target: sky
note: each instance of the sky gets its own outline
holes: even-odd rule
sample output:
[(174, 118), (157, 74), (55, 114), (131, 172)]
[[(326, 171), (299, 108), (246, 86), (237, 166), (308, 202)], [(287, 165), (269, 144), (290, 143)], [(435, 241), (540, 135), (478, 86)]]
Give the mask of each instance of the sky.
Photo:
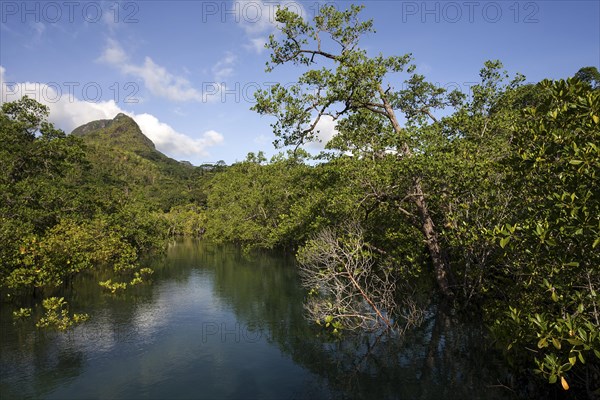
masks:
[[(120, 112), (130, 115), (161, 152), (178, 160), (187, 160), (195, 165), (222, 160), (228, 164), (245, 159), (248, 152), (264, 151), (268, 156), (278, 152), (273, 146), (272, 117), (259, 115), (250, 109), (254, 103), (253, 92), (259, 88), (266, 89), (275, 82), (293, 83), (304, 70), (300, 67), (280, 66), (270, 73), (264, 72), (269, 53), (264, 44), (270, 34), (277, 32), (273, 14), (278, 6), (289, 7), (310, 21), (324, 3), (316, 1), (277, 0), (171, 1), (4, 1), (0, 2), (0, 103), (17, 100), (25, 94), (50, 107), (50, 121), (68, 133), (78, 126), (96, 119), (111, 119)], [(361, 39), (360, 45), (370, 54), (398, 55), (412, 53), (419, 72), (438, 85), (468, 93), (485, 61), (499, 59), (510, 74), (523, 73), (529, 82), (571, 77), (583, 66), (600, 66), (600, 1), (368, 1), (354, 2), (365, 6), (360, 18), (373, 19), (376, 31)], [(323, 142), (307, 145), (316, 152), (335, 132), (335, 122), (325, 120), (320, 126)], [(348, 8), (350, 1), (328, 2), (340, 9)]]

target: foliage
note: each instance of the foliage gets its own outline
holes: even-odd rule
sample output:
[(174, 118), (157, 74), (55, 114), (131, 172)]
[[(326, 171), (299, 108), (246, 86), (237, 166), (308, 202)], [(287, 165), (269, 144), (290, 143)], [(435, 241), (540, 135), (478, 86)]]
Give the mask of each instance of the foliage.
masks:
[[(456, 104), (464, 97), (457, 92), (449, 93), (425, 80), (424, 76), (417, 74), (410, 54), (399, 56), (369, 56), (367, 52), (359, 47), (360, 37), (373, 32), (373, 21), (360, 21), (359, 14), (363, 7), (351, 6), (343, 12), (329, 5), (322, 7), (311, 23), (289, 10), (279, 9), (276, 14), (281, 36), (272, 35), (267, 46), (272, 51), (268, 71), (280, 66), (292, 64), (305, 69), (294, 86), (273, 85), (269, 90), (259, 90), (255, 95), (257, 102), (253, 109), (259, 113), (273, 116), (277, 119), (272, 125), (278, 145), (298, 147), (317, 138), (320, 120), (336, 120), (338, 135), (326, 145), (341, 157), (352, 157), (372, 161), (367, 165), (376, 167), (377, 175), (369, 177), (367, 191), (362, 199), (371, 203), (373, 210), (381, 206), (394, 208), (395, 214), (403, 217), (397, 230), (406, 230), (407, 225), (421, 234), (430, 259), (431, 275), (437, 282), (441, 294), (448, 298), (454, 297), (451, 285), (452, 275), (446, 249), (435, 221), (435, 209), (430, 206), (431, 196), (438, 188), (426, 177), (428, 140), (440, 132), (434, 128), (438, 120), (434, 113), (447, 106)], [(406, 121), (405, 127), (400, 124), (401, 117)], [(316, 63), (322, 66), (317, 70)], [(399, 83), (403, 88), (397, 89)]]
[(212, 240), (236, 242), (250, 248), (267, 248), (294, 249), (305, 240), (306, 236), (330, 219), (332, 213), (327, 206), (327, 179), (318, 179), (318, 175), (327, 175), (328, 171), (318, 167), (311, 167), (303, 163), (299, 154), (289, 154), (289, 158), (282, 155), (274, 157), (268, 164), (262, 159), (251, 154), (246, 161), (232, 165), (225, 171), (215, 176), (209, 184), (209, 188), (206, 236)]
[(100, 281), (99, 284), (100, 286), (114, 294), (118, 291), (123, 290), (127, 288), (127, 283), (121, 282), (114, 282), (113, 283), (111, 279), (109, 279), (105, 281)]
[(580, 68), (578, 72), (573, 76), (576, 78), (589, 85), (592, 89), (596, 90), (600, 89), (600, 73), (596, 67), (588, 66), (590, 67), (586, 67)]
[[(575, 396), (598, 396), (600, 377), (599, 291), (600, 287), (600, 189), (600, 105), (599, 76), (596, 67), (583, 67), (571, 79), (525, 84), (523, 75), (509, 76), (499, 61), (487, 61), (480, 72), (481, 82), (471, 87), (470, 95), (442, 90), (417, 72), (410, 54), (395, 56), (371, 55), (359, 46), (361, 37), (374, 33), (372, 21), (361, 21), (357, 5), (343, 11), (325, 5), (311, 22), (284, 8), (276, 13), (278, 33), (270, 37), (267, 47), (272, 51), (267, 71), (291, 64), (300, 70), (296, 85), (276, 85), (256, 93), (255, 112), (276, 117), (272, 125), (278, 147), (289, 147), (289, 151), (267, 160), (262, 152), (252, 153), (241, 163), (194, 168), (161, 155), (128, 116), (89, 123), (67, 136), (47, 122), (48, 109), (28, 98), (2, 105), (0, 128), (0, 286), (3, 294), (44, 295), (69, 282), (75, 275), (102, 265), (112, 266), (114, 274), (99, 284), (112, 293), (147, 281), (153, 271), (138, 265), (144, 254), (164, 247), (167, 235), (202, 235), (214, 241), (236, 242), (247, 248), (296, 250), (308, 297), (305, 310), (310, 318), (337, 334), (343, 329), (373, 330), (412, 327), (423, 316), (411, 289), (413, 281), (432, 281), (455, 312), (471, 304), (491, 328), (491, 338), (506, 351), (506, 359), (518, 373), (535, 370), (544, 381)], [(70, 316), (64, 299), (52, 297), (43, 301), (47, 314), (38, 324), (65, 329), (84, 316)], [(311, 160), (301, 146), (319, 139), (319, 121), (335, 121), (336, 133), (319, 157)], [(32, 311), (22, 307), (13, 314), (18, 319), (28, 318)]]
[[(203, 182), (205, 178), (190, 166), (176, 162), (159, 153), (129, 117), (120, 114), (114, 120), (98, 121), (85, 126), (73, 135), (66, 135), (47, 121), (48, 108), (24, 96), (20, 101), (3, 104), (0, 114), (0, 140), (4, 143), (0, 150), (0, 286), (4, 300), (11, 299), (18, 303), (25, 296), (43, 297), (56, 292), (73, 280), (77, 274), (106, 264), (114, 270), (114, 278), (124, 279), (132, 286), (146, 281), (152, 270), (139, 267), (140, 257), (165, 247), (169, 224), (163, 212), (179, 204), (191, 202), (191, 197), (201, 192), (200, 185), (189, 185), (193, 178)], [(63, 301), (48, 304), (47, 316), (40, 322), (40, 326), (59, 326), (62, 330), (70, 327)], [(19, 318), (26, 318), (27, 312), (17, 311)]]
[(442, 236), (446, 244), (455, 275), (455, 284), (462, 303), (477, 303), (492, 290), (497, 262), (501, 252), (493, 234), (494, 227), (507, 222), (515, 209), (514, 204), (519, 197), (510, 185), (505, 185), (508, 169), (505, 160), (510, 157), (513, 134), (510, 128), (519, 116), (521, 107), (539, 102), (540, 91), (529, 85), (522, 86), (523, 77), (518, 75), (511, 79), (499, 61), (487, 61), (480, 72), (481, 82), (472, 87), (472, 95), (457, 106), (454, 113), (441, 119), (439, 129), (444, 139), (429, 139), (426, 168), (428, 179), (435, 187), (431, 200), (440, 217), (435, 221), (443, 227)]
[(31, 315), (31, 308), (19, 308), (19, 310), (17, 310), (13, 311), (13, 318), (16, 320), (23, 320), (29, 318)]
[[(277, 11), (280, 35), (272, 35), (267, 46), (272, 52), (266, 71), (291, 63), (302, 70), (295, 86), (276, 85), (256, 94), (257, 103), (252, 109), (277, 118), (273, 125), (277, 146), (291, 146), (296, 152), (303, 144), (318, 139), (318, 121), (328, 118), (336, 122), (337, 134), (328, 144), (329, 162), (318, 167), (336, 173), (340, 183), (328, 194), (342, 199), (337, 205), (354, 202), (355, 210), (333, 207), (330, 197), (323, 204), (337, 211), (324, 226), (334, 226), (357, 217), (365, 228), (363, 245), (380, 270), (388, 263), (404, 276), (411, 276), (407, 261), (412, 261), (413, 276), (419, 276), (419, 247), (424, 241), (440, 291), (460, 304), (471, 302), (479, 305), (486, 321), (497, 321), (494, 332), (498, 340), (509, 345), (515, 367), (536, 368), (546, 378), (571, 390), (592, 392), (597, 373), (597, 305), (599, 220), (597, 180), (598, 172), (598, 103), (594, 68), (582, 68), (574, 80), (523, 85), (524, 77), (518, 74), (511, 80), (499, 61), (487, 61), (481, 71), (481, 83), (472, 87), (471, 97), (443, 91), (416, 74), (409, 55), (388, 57), (370, 56), (358, 46), (360, 37), (373, 31), (371, 21), (359, 21), (360, 7), (352, 6), (344, 12), (325, 5), (311, 23), (285, 8)], [(321, 261), (303, 265), (315, 285), (319, 277), (334, 277), (356, 263), (372, 266), (356, 253), (330, 265), (315, 255), (337, 254), (332, 248), (344, 249), (344, 241), (334, 234), (328, 245), (311, 235), (306, 247), (299, 252), (300, 259), (311, 253)], [(265, 220), (256, 219), (249, 240), (260, 245), (278, 223), (267, 202), (261, 209)], [(314, 319), (328, 323), (336, 322), (332, 308)], [(327, 294), (334, 299), (347, 286), (334, 284)], [(455, 111), (440, 119), (435, 111), (450, 105)], [(405, 82), (402, 91), (393, 88), (400, 78)], [(252, 180), (266, 187), (257, 173)], [(403, 117), (406, 126), (401, 126), (396, 113)], [(586, 360), (585, 368), (573, 359)], [(539, 345), (535, 353), (526, 351)]]
[(68, 304), (62, 297), (51, 297), (44, 299), (42, 303), (45, 310), (45, 316), (40, 319), (35, 325), (39, 328), (45, 328), (49, 327), (63, 331), (68, 329), (73, 325), (86, 321), (88, 318), (88, 314), (77, 314), (69, 315)]
[(511, 308), (495, 322), (499, 339), (509, 342), (509, 347), (516, 356), (522, 355), (528, 348), (537, 350), (531, 355), (539, 372), (551, 383), (560, 381), (564, 389), (576, 387), (580, 390), (587, 390), (588, 395), (597, 390), (600, 376), (600, 329), (597, 292), (600, 287), (600, 253), (596, 250), (600, 240), (600, 193), (597, 189), (597, 182), (600, 175), (600, 151), (597, 144), (600, 138), (600, 93), (577, 79), (554, 81), (544, 81), (539, 84), (539, 89), (550, 94), (538, 106), (525, 109), (511, 129), (514, 134), (513, 151), (507, 162), (511, 172), (506, 176), (515, 193), (526, 193), (511, 204), (514, 209), (511, 220), (495, 229), (495, 237), (504, 252), (501, 262), (504, 279), (512, 281), (511, 287), (501, 287)]
[(186, 204), (173, 207), (169, 212), (164, 215), (167, 222), (169, 235), (174, 236), (201, 236), (205, 231), (207, 222), (207, 218), (205, 209), (195, 204)]
[[(74, 130), (71, 136), (79, 137), (88, 147), (87, 155), (94, 172), (88, 176), (88, 182), (93, 189), (105, 189), (108, 185), (112, 189), (110, 195), (118, 197), (122, 202), (127, 201), (153, 209), (168, 212), (172, 207), (201, 201), (206, 196), (198, 182), (203, 180), (203, 174), (201, 170), (169, 158), (155, 149), (154, 145), (142, 132), (134, 120), (120, 113), (112, 120), (93, 121)], [(96, 193), (94, 197), (97, 203), (100, 193)]]

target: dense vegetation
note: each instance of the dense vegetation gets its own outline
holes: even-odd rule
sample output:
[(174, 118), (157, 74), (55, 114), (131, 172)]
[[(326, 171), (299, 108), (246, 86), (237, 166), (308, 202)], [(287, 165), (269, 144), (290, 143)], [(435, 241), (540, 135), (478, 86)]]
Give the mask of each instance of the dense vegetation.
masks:
[[(26, 97), (16, 102), (2, 104), (0, 115), (0, 194), (0, 244), (0, 285), (3, 300), (15, 299), (15, 303), (28, 303), (25, 295), (42, 300), (47, 313), (37, 324), (41, 326), (54, 326), (64, 330), (77, 320), (85, 319), (84, 314), (71, 317), (64, 299), (52, 296), (71, 282), (76, 275), (92, 268), (112, 268), (111, 278), (98, 283), (113, 293), (148, 280), (153, 271), (139, 263), (144, 255), (164, 248), (168, 234), (198, 234), (198, 221), (187, 215), (202, 205), (206, 196), (199, 189), (205, 172), (170, 159), (157, 151), (151, 141), (145, 137), (132, 119), (120, 113), (114, 120), (96, 121), (79, 128), (70, 136), (47, 123), (48, 108)], [(31, 307), (21, 307), (14, 315), (24, 317), (31, 315)]]
[[(467, 94), (444, 91), (417, 73), (411, 56), (371, 56), (359, 47), (360, 37), (373, 31), (372, 22), (359, 20), (360, 6), (342, 12), (325, 6), (311, 24), (288, 10), (277, 11), (280, 34), (270, 38), (271, 61), (267, 70), (291, 64), (301, 69), (297, 85), (257, 92), (256, 112), (275, 117), (276, 145), (291, 149), (267, 161), (262, 153), (250, 153), (245, 161), (213, 169), (189, 167), (159, 154), (127, 116), (92, 123), (67, 136), (46, 122), (47, 110), (29, 99), (3, 105), (0, 117), (1, 257), (0, 283), (3, 297), (25, 292), (47, 295), (81, 271), (105, 264), (115, 269), (115, 280), (101, 283), (110, 290), (142, 282), (151, 273), (139, 264), (141, 254), (162, 247), (167, 234), (203, 234), (210, 239), (238, 243), (248, 249), (280, 249), (296, 252), (308, 294), (306, 314), (335, 335), (352, 330), (403, 331), (419, 323), (424, 309), (421, 300), (436, 294), (451, 312), (479, 317), (490, 329), (490, 340), (502, 350), (516, 375), (505, 383), (524, 396), (533, 394), (530, 382), (549, 382), (551, 389), (571, 396), (600, 396), (600, 250), (600, 75), (595, 67), (582, 68), (570, 79), (526, 84), (523, 75), (509, 76), (499, 61), (487, 61), (481, 71), (481, 82)], [(329, 117), (337, 121), (337, 134), (326, 146), (326, 151), (313, 159), (301, 146), (317, 138), (318, 120)], [(58, 299), (44, 301), (49, 311), (44, 321), (71, 321), (57, 312), (66, 306)]]
[[(436, 87), (415, 71), (410, 54), (394, 57), (370, 56), (358, 46), (361, 35), (372, 32), (372, 23), (359, 21), (360, 6), (341, 12), (326, 6), (311, 24), (290, 11), (279, 10), (280, 35), (271, 37), (268, 47), (272, 51), (267, 71), (291, 64), (300, 70), (297, 86), (277, 86), (257, 93), (256, 112), (275, 116), (276, 145), (293, 149), (269, 162), (254, 154), (213, 179), (209, 188), (207, 234), (218, 239), (237, 242), (249, 247), (298, 249), (300, 266), (309, 295), (306, 306), (308, 316), (334, 332), (351, 329), (405, 329), (419, 321), (419, 311), (413, 297), (416, 283), (427, 279), (450, 307), (461, 313), (474, 312), (490, 327), (491, 337), (517, 372), (511, 386), (525, 388), (531, 370), (561, 391), (592, 398), (600, 394), (600, 335), (598, 291), (600, 287), (600, 192), (598, 185), (600, 162), (600, 80), (596, 67), (582, 68), (572, 79), (525, 84), (521, 74), (510, 78), (499, 61), (487, 62), (469, 96)], [(300, 146), (317, 138), (317, 122), (323, 118), (334, 118), (338, 132), (317, 160), (307, 164)], [(390, 298), (390, 287), (404, 300)]]

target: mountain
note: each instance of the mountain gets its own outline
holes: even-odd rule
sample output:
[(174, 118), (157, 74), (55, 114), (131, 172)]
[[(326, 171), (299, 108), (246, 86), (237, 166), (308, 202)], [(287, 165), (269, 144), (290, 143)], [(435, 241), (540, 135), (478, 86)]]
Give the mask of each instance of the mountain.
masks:
[(139, 126), (132, 118), (122, 113), (118, 113), (112, 120), (108, 119), (92, 121), (88, 123), (78, 127), (71, 132), (72, 135), (82, 137), (87, 144), (108, 146), (132, 152), (144, 158), (154, 161), (173, 166), (179, 166), (192, 167), (192, 164), (187, 161), (178, 161), (168, 157), (156, 149), (155, 145), (148, 137), (144, 135)]
[(161, 153), (157, 151), (153, 142), (143, 134), (136, 122), (131, 118), (123, 113), (119, 113), (111, 120), (109, 119), (92, 121), (73, 130), (71, 134), (75, 136), (82, 136), (86, 142), (99, 142), (131, 151), (141, 156), (152, 159), (166, 157)]
[(142, 133), (141, 129), (134, 120), (125, 114), (120, 113), (112, 119), (96, 120), (78, 127), (72, 131), (71, 135), (81, 137), (87, 148), (87, 157), (97, 179), (121, 189), (128, 197), (133, 196), (155, 204), (168, 210), (171, 206), (192, 201), (198, 198), (197, 186), (194, 182), (200, 170), (187, 162), (180, 162), (168, 157), (156, 149), (154, 143)]

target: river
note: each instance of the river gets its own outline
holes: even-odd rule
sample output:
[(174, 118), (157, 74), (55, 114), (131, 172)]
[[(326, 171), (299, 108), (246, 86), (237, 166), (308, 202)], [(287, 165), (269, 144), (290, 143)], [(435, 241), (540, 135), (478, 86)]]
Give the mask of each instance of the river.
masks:
[(0, 399), (36, 398), (63, 399), (112, 398), (117, 399), (157, 398), (238, 399), (318, 399), (322, 398), (397, 399), (471, 399), (510, 398), (511, 393), (499, 384), (502, 369), (482, 340), (481, 326), (457, 321), (450, 316), (432, 312), (421, 327), (400, 338), (346, 337), (340, 340), (325, 334), (303, 318), (302, 301), (305, 294), (300, 286), (292, 258), (265, 254), (246, 256), (234, 246), (218, 246), (199, 241), (187, 240), (171, 244), (166, 254), (147, 262), (155, 271), (152, 284), (138, 286), (116, 295), (103, 292), (98, 285), (99, 274), (92, 273), (77, 279), (64, 295), (72, 311), (89, 313), (90, 320), (65, 333), (39, 330), (31, 323), (14, 323), (6, 304), (1, 308), (0, 375)]

